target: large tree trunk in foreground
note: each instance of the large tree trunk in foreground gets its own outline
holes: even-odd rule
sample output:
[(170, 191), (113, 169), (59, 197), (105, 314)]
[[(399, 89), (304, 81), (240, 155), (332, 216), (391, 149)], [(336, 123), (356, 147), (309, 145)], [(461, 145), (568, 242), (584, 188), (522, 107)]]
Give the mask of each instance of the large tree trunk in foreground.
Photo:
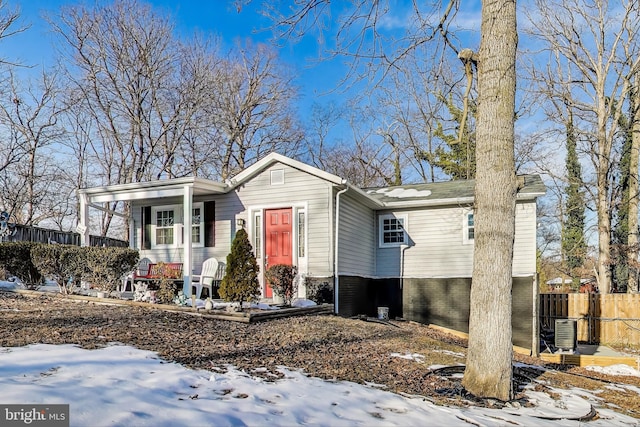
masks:
[(628, 205), (628, 251), (627, 258), (629, 265), (629, 279), (627, 289), (627, 293), (636, 293), (639, 291), (638, 280), (638, 245), (639, 241), (638, 228), (639, 190), (639, 180), (638, 173), (640, 150), (640, 74), (634, 74), (634, 87), (631, 98), (632, 106), (631, 112), (632, 126), (632, 143), (630, 157), (630, 165)]
[(515, 200), (517, 188), (514, 160), (514, 124), (516, 73), (515, 66), (517, 42), (516, 15), (516, 5), (514, 0), (493, 0), (483, 2), (482, 11), (481, 43), (478, 59), (478, 102), (476, 155), (477, 167), (475, 189), (475, 240), (469, 326), (469, 343), (466, 368), (463, 380), (464, 387), (476, 396), (496, 398), (505, 402), (512, 398), (512, 357), (511, 300), (513, 246), (515, 230)]

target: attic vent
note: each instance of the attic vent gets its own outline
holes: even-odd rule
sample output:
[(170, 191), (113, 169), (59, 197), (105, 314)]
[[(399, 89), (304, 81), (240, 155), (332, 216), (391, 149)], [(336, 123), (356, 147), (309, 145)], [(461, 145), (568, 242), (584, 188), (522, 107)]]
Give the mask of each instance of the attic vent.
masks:
[(279, 169), (277, 170), (272, 170), (271, 173), (271, 185), (280, 185), (284, 184), (284, 169)]
[(576, 320), (560, 319), (556, 319), (555, 324), (555, 345), (558, 349), (565, 350), (574, 350), (576, 346), (577, 324)]

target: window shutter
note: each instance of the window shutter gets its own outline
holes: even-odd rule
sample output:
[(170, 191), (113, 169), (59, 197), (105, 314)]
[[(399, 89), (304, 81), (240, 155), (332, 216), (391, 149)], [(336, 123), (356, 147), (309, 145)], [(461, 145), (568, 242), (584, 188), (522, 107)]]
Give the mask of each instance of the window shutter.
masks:
[(142, 249), (151, 249), (151, 206), (142, 207)]
[(204, 242), (206, 247), (215, 247), (215, 201), (210, 201), (208, 202), (204, 202), (204, 232), (205, 238)]

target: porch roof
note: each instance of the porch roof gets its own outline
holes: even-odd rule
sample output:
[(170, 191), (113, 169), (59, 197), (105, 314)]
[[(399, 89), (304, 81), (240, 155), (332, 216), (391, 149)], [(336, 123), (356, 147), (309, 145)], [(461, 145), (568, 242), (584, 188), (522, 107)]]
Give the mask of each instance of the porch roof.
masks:
[(110, 185), (83, 189), (79, 189), (78, 193), (86, 196), (90, 203), (98, 203), (118, 201), (140, 200), (165, 197), (184, 196), (185, 187), (191, 187), (194, 195), (221, 194), (227, 192), (229, 188), (227, 184), (196, 177), (184, 177), (179, 178), (132, 183)]

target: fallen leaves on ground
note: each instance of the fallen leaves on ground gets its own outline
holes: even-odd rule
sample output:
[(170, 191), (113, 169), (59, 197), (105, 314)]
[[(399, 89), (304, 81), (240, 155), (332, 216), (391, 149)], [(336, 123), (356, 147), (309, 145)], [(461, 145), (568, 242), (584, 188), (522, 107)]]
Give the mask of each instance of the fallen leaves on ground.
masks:
[[(387, 390), (408, 395), (420, 395), (436, 403), (472, 404), (461, 395), (453, 396), (451, 392), (460, 389), (459, 380), (431, 374), (429, 367), (435, 365), (461, 365), (466, 351), (465, 340), (413, 322), (393, 322), (398, 327), (329, 315), (316, 315), (275, 319), (253, 324), (238, 323), (143, 307), (106, 305), (45, 295), (38, 297), (0, 291), (0, 347), (22, 346), (34, 343), (57, 344), (76, 344), (89, 349), (102, 347), (111, 343), (121, 343), (156, 352), (164, 359), (182, 364), (191, 368), (224, 371), (229, 364), (269, 380), (281, 378), (278, 366), (302, 370), (308, 375), (329, 380), (345, 380), (363, 384), (374, 384)], [(540, 384), (569, 389), (575, 387), (591, 390), (603, 390), (599, 394), (610, 408), (634, 417), (639, 417), (640, 395), (621, 388), (607, 387), (613, 380), (640, 387), (640, 377), (613, 377), (579, 368), (571, 368), (564, 371), (548, 370), (534, 379)], [(543, 360), (515, 354), (515, 360), (531, 365), (544, 366)], [(392, 354), (420, 355), (420, 357), (398, 357)]]

